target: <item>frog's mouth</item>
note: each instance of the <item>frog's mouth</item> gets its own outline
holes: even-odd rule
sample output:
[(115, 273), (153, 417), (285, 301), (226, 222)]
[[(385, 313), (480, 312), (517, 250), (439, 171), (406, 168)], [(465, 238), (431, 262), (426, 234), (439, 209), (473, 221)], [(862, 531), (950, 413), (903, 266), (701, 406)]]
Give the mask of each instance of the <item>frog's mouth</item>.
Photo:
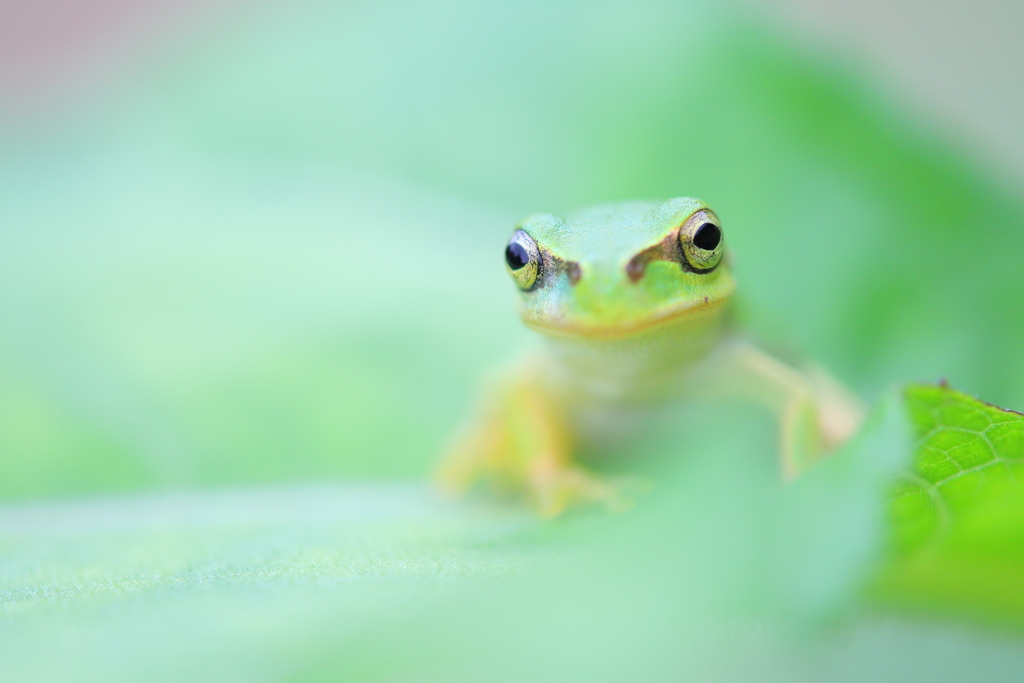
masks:
[(719, 314), (730, 297), (726, 296), (714, 299), (706, 298), (702, 301), (684, 303), (673, 307), (669, 307), (635, 319), (620, 319), (610, 323), (595, 324), (582, 319), (572, 319), (566, 315), (555, 318), (540, 316), (523, 316), (524, 323), (532, 329), (547, 335), (607, 340), (623, 338), (670, 327), (677, 324), (696, 320)]

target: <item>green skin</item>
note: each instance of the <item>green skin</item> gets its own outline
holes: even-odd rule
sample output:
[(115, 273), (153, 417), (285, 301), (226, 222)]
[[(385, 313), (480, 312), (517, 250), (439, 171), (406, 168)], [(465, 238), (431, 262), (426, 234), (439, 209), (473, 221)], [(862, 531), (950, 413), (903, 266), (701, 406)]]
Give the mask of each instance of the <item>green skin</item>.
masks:
[(820, 371), (801, 372), (778, 361), (730, 332), (725, 315), (737, 284), (729, 266), (721, 224), (707, 205), (693, 198), (676, 198), (662, 204), (628, 203), (594, 207), (564, 220), (546, 213), (525, 218), (511, 240), (519, 255), (510, 262), (509, 273), (520, 288), (522, 321), (545, 336), (545, 347), (518, 362), (488, 388), (482, 407), (441, 464), (440, 483), (460, 491), (483, 479), (529, 499), (543, 516), (556, 515), (572, 504), (596, 502), (618, 510), (630, 505), (618, 486), (590, 473), (574, 461), (577, 454), (611, 450), (643, 429), (645, 421), (686, 395), (712, 390), (749, 395), (774, 409), (780, 419), (782, 472), (791, 478), (850, 435), (861, 421), (861, 409), (838, 384)]
[(597, 207), (580, 213), (565, 221), (549, 214), (538, 214), (525, 219), (519, 228), (534, 238), (541, 250), (566, 263), (577, 263), (580, 269), (579, 279), (572, 285), (565, 268), (558, 268), (530, 290), (522, 292), (521, 316), (526, 324), (542, 333), (590, 338), (624, 338), (704, 309), (715, 309), (729, 299), (737, 286), (727, 263), (708, 273), (696, 273), (682, 267), (678, 261), (654, 260), (648, 262), (642, 276), (634, 281), (626, 270), (630, 261), (648, 249), (661, 243), (696, 212), (711, 209), (698, 200), (679, 197), (659, 206), (646, 203), (628, 203)]

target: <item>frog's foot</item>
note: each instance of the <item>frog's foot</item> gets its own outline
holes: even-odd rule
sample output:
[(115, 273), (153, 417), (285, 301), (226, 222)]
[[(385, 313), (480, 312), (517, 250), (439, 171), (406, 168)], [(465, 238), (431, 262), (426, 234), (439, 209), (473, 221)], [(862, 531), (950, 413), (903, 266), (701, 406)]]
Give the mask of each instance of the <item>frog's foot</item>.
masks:
[(859, 429), (865, 418), (865, 410), (856, 397), (833, 377), (822, 369), (817, 367), (811, 367), (808, 371), (808, 379), (815, 392), (820, 428), (825, 448), (831, 451), (849, 440)]
[(807, 392), (796, 390), (780, 416), (781, 465), (784, 480), (792, 481), (822, 457), (825, 451), (819, 425), (819, 416), (813, 399)]
[(444, 493), (455, 496), (464, 494), (478, 481), (500, 470), (501, 453), (507, 448), (507, 439), (499, 425), (493, 421), (487, 421), (462, 435), (443, 457), (434, 477), (437, 484)]
[(606, 478), (591, 473), (572, 463), (568, 453), (549, 444), (528, 454), (518, 451), (516, 442), (498, 422), (485, 421), (462, 437), (443, 459), (435, 477), (441, 490), (450, 495), (461, 495), (480, 482), (499, 492), (516, 497), (524, 497), (541, 516), (552, 519), (571, 507), (598, 504), (613, 512), (624, 512), (632, 507), (632, 501), (626, 492), (642, 488), (631, 480)]
[(575, 449), (571, 431), (557, 401), (552, 399), (542, 381), (542, 371), (536, 363), (526, 362), (513, 370), (505, 379), (492, 385), (473, 420), (442, 461), (436, 477), (441, 488), (452, 493), (461, 493), (480, 482), (500, 492), (527, 499), (545, 518), (557, 516), (570, 506), (585, 504), (600, 504), (612, 511), (622, 511), (630, 508), (631, 502), (623, 492), (623, 482), (607, 480), (583, 469), (572, 458)]
[(626, 492), (630, 482), (607, 479), (591, 473), (580, 467), (554, 465), (549, 462), (538, 462), (530, 473), (529, 485), (532, 501), (541, 516), (549, 518), (557, 516), (571, 506), (591, 504), (603, 505), (609, 512), (618, 513), (628, 511), (633, 505), (633, 501)]
[(863, 410), (856, 401), (842, 386), (823, 371), (812, 369), (805, 374), (802, 384), (793, 383), (790, 398), (781, 418), (782, 453), (783, 473), (787, 480), (794, 479), (823, 457), (833, 452), (852, 437), (864, 419)]
[(826, 373), (817, 369), (800, 371), (783, 363), (746, 342), (740, 342), (731, 347), (734, 377), (745, 390), (776, 410), (779, 417), (781, 441), (781, 467), (784, 479), (791, 481), (847, 440), (858, 428), (863, 418), (863, 411), (854, 397)]

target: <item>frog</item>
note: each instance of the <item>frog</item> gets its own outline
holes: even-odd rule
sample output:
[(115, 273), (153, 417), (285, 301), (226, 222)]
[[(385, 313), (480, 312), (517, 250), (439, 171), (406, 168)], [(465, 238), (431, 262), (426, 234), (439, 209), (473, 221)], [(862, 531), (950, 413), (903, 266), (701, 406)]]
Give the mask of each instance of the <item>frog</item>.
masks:
[(631, 201), (600, 205), (563, 217), (548, 213), (532, 214), (516, 225), (504, 251), (505, 267), (519, 294), (519, 314), (525, 325), (540, 334), (542, 342), (497, 372), (485, 386), (476, 410), (453, 440), (437, 469), (437, 480), (447, 492), (463, 493), (481, 482), (525, 500), (543, 517), (555, 517), (571, 507), (598, 504), (616, 512), (631, 508), (637, 495), (624, 482), (595, 474), (586, 459), (605, 454), (642, 435), (652, 416), (678, 405), (680, 401), (712, 395), (741, 395), (767, 407), (777, 419), (780, 480), (791, 481), (852, 437), (863, 420), (863, 408), (852, 393), (820, 367), (787, 362), (765, 350), (737, 328), (735, 315), (737, 284), (721, 221), (708, 204), (696, 198), (678, 197), (662, 202)]

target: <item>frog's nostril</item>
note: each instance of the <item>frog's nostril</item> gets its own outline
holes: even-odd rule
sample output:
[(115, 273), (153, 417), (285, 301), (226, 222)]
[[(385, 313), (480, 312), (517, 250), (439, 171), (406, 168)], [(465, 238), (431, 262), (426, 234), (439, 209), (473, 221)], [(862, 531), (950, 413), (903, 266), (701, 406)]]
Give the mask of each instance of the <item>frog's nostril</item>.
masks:
[(647, 263), (646, 260), (637, 256), (630, 260), (626, 266), (625, 270), (631, 282), (637, 282), (642, 278), (645, 272)]
[(576, 262), (569, 261), (566, 266), (566, 272), (571, 285), (575, 285), (580, 280), (582, 273), (580, 265)]

